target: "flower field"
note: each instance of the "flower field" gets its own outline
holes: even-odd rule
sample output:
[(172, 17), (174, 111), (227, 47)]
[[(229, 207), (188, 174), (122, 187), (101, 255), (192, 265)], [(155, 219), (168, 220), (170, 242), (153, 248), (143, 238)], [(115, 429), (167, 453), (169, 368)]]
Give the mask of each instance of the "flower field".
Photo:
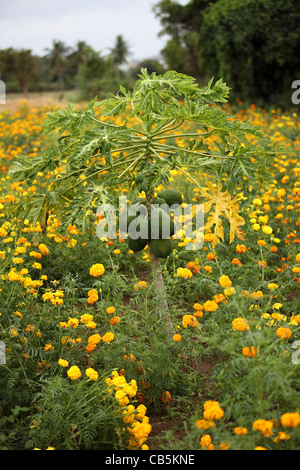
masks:
[[(300, 117), (297, 111), (268, 110), (251, 107), (223, 105), (241, 120), (247, 119), (260, 128), (269, 140), (284, 146), (284, 151), (270, 162), (271, 181), (235, 187), (231, 196), (237, 196), (245, 236), (229, 242), (228, 227), (224, 224), (225, 238), (217, 242), (214, 230), (206, 230), (202, 249), (195, 251), (185, 249), (191, 240), (183, 235), (174, 241), (172, 254), (161, 262), (166, 301), (174, 329), (173, 333), (161, 327), (161, 318), (157, 314), (157, 287), (151, 275), (151, 258), (148, 247), (137, 253), (130, 250), (125, 239), (99, 239), (96, 234), (98, 219), (94, 207), (83, 207), (87, 217), (84, 230), (73, 224), (65, 228), (58, 214), (50, 210), (46, 228), (14, 213), (14, 207), (48, 187), (49, 172), (41, 171), (31, 186), (22, 181), (15, 182), (7, 172), (21, 154), (36, 157), (54, 138), (41, 132), (45, 113), (56, 110), (50, 105), (35, 108), (25, 103), (15, 111), (0, 112), (0, 339), (5, 343), (5, 359), (0, 366), (0, 450), (30, 449), (81, 450), (105, 449), (138, 450), (170, 449), (177, 450), (287, 450), (300, 448), (300, 353), (300, 251)], [(180, 189), (185, 204), (199, 201), (199, 189), (174, 168), (171, 172), (171, 185)], [(209, 176), (201, 170), (193, 176), (208, 190), (213, 188)], [(119, 193), (131, 200), (143, 193), (130, 194), (120, 186)], [(176, 143), (181, 146), (181, 138), (179, 134)], [(119, 124), (117, 116), (112, 122)]]

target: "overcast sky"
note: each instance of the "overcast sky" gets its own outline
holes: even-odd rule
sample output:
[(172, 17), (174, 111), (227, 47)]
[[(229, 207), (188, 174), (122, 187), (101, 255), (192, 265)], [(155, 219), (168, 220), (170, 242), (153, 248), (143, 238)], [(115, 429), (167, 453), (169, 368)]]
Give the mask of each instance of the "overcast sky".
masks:
[[(158, 0), (0, 0), (0, 49), (11, 47), (31, 49), (37, 55), (45, 55), (45, 48), (50, 48), (53, 40), (61, 40), (70, 46), (74, 46), (81, 39), (96, 50), (106, 54), (109, 48), (113, 46), (116, 36), (120, 33), (129, 44), (132, 53), (131, 60), (137, 60), (157, 56), (167, 40), (166, 35), (159, 39), (158, 34), (161, 29), (160, 23), (151, 9)], [(187, 3), (183, 0), (179, 3)]]

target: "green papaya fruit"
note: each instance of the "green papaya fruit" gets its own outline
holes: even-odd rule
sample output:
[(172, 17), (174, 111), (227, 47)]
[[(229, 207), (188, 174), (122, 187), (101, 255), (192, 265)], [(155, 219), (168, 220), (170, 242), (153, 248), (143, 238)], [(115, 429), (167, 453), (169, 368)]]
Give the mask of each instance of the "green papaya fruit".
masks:
[(129, 249), (136, 253), (143, 250), (146, 245), (147, 245), (147, 241), (135, 240), (129, 237), (128, 238), (127, 240)]
[(142, 191), (147, 192), (149, 189), (150, 183), (149, 185), (149, 180), (145, 179), (144, 178), (140, 185), (141, 192)]
[(148, 201), (144, 198), (138, 197), (140, 198), (137, 198), (133, 201), (132, 201), (131, 205), (138, 204), (146, 204), (147, 202)]
[(144, 174), (142, 173), (138, 173), (138, 174), (135, 179), (135, 183), (137, 184), (141, 184), (143, 180), (144, 176)]
[(157, 195), (158, 198), (160, 198), (164, 199), (169, 206), (171, 206), (174, 204), (182, 204), (183, 201), (181, 193), (179, 191), (171, 189), (167, 189), (160, 191)]
[(173, 247), (172, 241), (169, 239), (152, 239), (150, 243), (150, 248), (152, 252), (156, 257), (161, 258), (165, 258), (169, 256), (172, 253)]
[(153, 201), (153, 205), (154, 205), (158, 206), (164, 210), (165, 210), (165, 212), (169, 213), (169, 207), (165, 200), (161, 198), (156, 197)]
[(149, 234), (150, 238), (162, 239), (163, 236), (170, 238), (170, 236), (174, 235), (174, 224), (169, 214), (160, 208), (156, 208), (151, 211), (149, 221)]

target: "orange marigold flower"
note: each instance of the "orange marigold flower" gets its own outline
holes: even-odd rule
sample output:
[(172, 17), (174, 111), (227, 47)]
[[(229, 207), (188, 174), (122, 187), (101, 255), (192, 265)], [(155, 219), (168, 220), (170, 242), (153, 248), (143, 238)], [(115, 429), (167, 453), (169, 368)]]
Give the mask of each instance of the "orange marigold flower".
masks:
[(246, 435), (248, 432), (247, 428), (243, 427), (235, 427), (234, 429), (234, 433), (237, 435), (243, 436), (241, 435)]
[(246, 246), (241, 244), (240, 246), (239, 243), (236, 247), (236, 252), (239, 253), (243, 253), (247, 251), (247, 250)]
[(223, 288), (227, 288), (231, 286), (232, 285), (232, 281), (230, 279), (227, 275), (222, 275), (219, 279), (219, 283)]
[(285, 427), (296, 427), (300, 425), (300, 413), (298, 412), (288, 412), (284, 414), (281, 417), (280, 422), (281, 420), (281, 425)]
[(244, 347), (242, 350), (243, 355), (246, 357), (255, 357), (257, 355), (257, 351), (255, 347), (253, 346), (249, 347)]
[(203, 306), (204, 310), (210, 312), (216, 311), (218, 309), (218, 305), (215, 301), (209, 300), (207, 301), (203, 304)]
[(115, 311), (115, 307), (111, 306), (107, 308), (106, 311), (108, 314), (113, 314)]
[(181, 341), (181, 335), (179, 334), (174, 334), (173, 336), (173, 340), (176, 341), (176, 342)]
[(276, 331), (276, 333), (277, 337), (282, 339), (283, 340), (291, 337), (292, 333), (292, 331), (287, 327), (279, 327)]
[(253, 429), (258, 431), (264, 436), (269, 437), (273, 435), (273, 420), (257, 419), (259, 420), (254, 421), (253, 425)]
[(93, 265), (90, 269), (90, 275), (94, 277), (98, 277), (104, 274), (105, 270), (103, 264), (97, 264)]
[(238, 317), (239, 318), (235, 318), (232, 322), (232, 326), (234, 330), (243, 331), (245, 331), (249, 329), (249, 327), (246, 321), (242, 318)]
[(111, 342), (114, 338), (114, 334), (111, 332), (107, 332), (107, 334), (106, 332), (102, 338), (102, 341), (107, 343)]

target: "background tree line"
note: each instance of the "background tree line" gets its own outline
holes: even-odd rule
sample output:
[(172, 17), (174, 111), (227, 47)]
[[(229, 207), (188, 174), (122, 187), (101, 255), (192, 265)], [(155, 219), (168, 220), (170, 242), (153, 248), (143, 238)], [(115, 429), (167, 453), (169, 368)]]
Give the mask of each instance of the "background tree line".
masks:
[(162, 25), (161, 35), (168, 35), (162, 54), (169, 68), (195, 76), (200, 82), (208, 77), (223, 78), (231, 89), (231, 95), (244, 100), (267, 103), (291, 102), (291, 83), (300, 76), (300, 0), (190, 0), (185, 6), (176, 1), (161, 0), (154, 7), (154, 13), (159, 18)]
[(58, 90), (62, 93), (68, 89), (77, 89), (80, 98), (89, 99), (95, 96), (102, 97), (108, 92), (117, 92), (120, 84), (130, 89), (141, 67), (161, 73), (168, 69), (194, 76), (202, 86), (213, 75), (215, 79), (223, 78), (231, 89), (231, 98), (261, 104), (282, 105), (291, 103), (291, 85), (293, 81), (300, 78), (300, 0), (190, 0), (185, 6), (174, 0), (160, 0), (153, 6), (153, 13), (160, 21), (162, 28), (160, 35), (166, 36), (166, 43), (161, 53), (164, 65), (155, 60), (147, 59), (135, 66), (129, 65), (130, 49), (121, 34), (117, 36), (114, 44), (106, 55), (94, 49), (83, 41), (79, 41), (73, 48), (56, 39), (42, 57), (36, 56), (29, 50), (17, 50), (10, 48), (0, 51), (0, 78), (6, 82), (7, 92), (20, 92)]
[(108, 92), (116, 92), (119, 88), (120, 84), (127, 87), (134, 83), (141, 68), (144, 67), (161, 74), (166, 70), (159, 62), (153, 59), (146, 59), (135, 65), (131, 65), (128, 61), (130, 54), (129, 46), (122, 35), (118, 35), (113, 46), (106, 55), (90, 46), (84, 41), (78, 41), (74, 47), (70, 47), (60, 40), (53, 40), (51, 48), (47, 48), (43, 56), (34, 55), (31, 50), (9, 48), (0, 50), (0, 78), (5, 82), (7, 93), (14, 92), (23, 92), (26, 98), (28, 92), (59, 91), (62, 95), (67, 90), (77, 90), (79, 99), (90, 99), (97, 95), (100, 99)]

